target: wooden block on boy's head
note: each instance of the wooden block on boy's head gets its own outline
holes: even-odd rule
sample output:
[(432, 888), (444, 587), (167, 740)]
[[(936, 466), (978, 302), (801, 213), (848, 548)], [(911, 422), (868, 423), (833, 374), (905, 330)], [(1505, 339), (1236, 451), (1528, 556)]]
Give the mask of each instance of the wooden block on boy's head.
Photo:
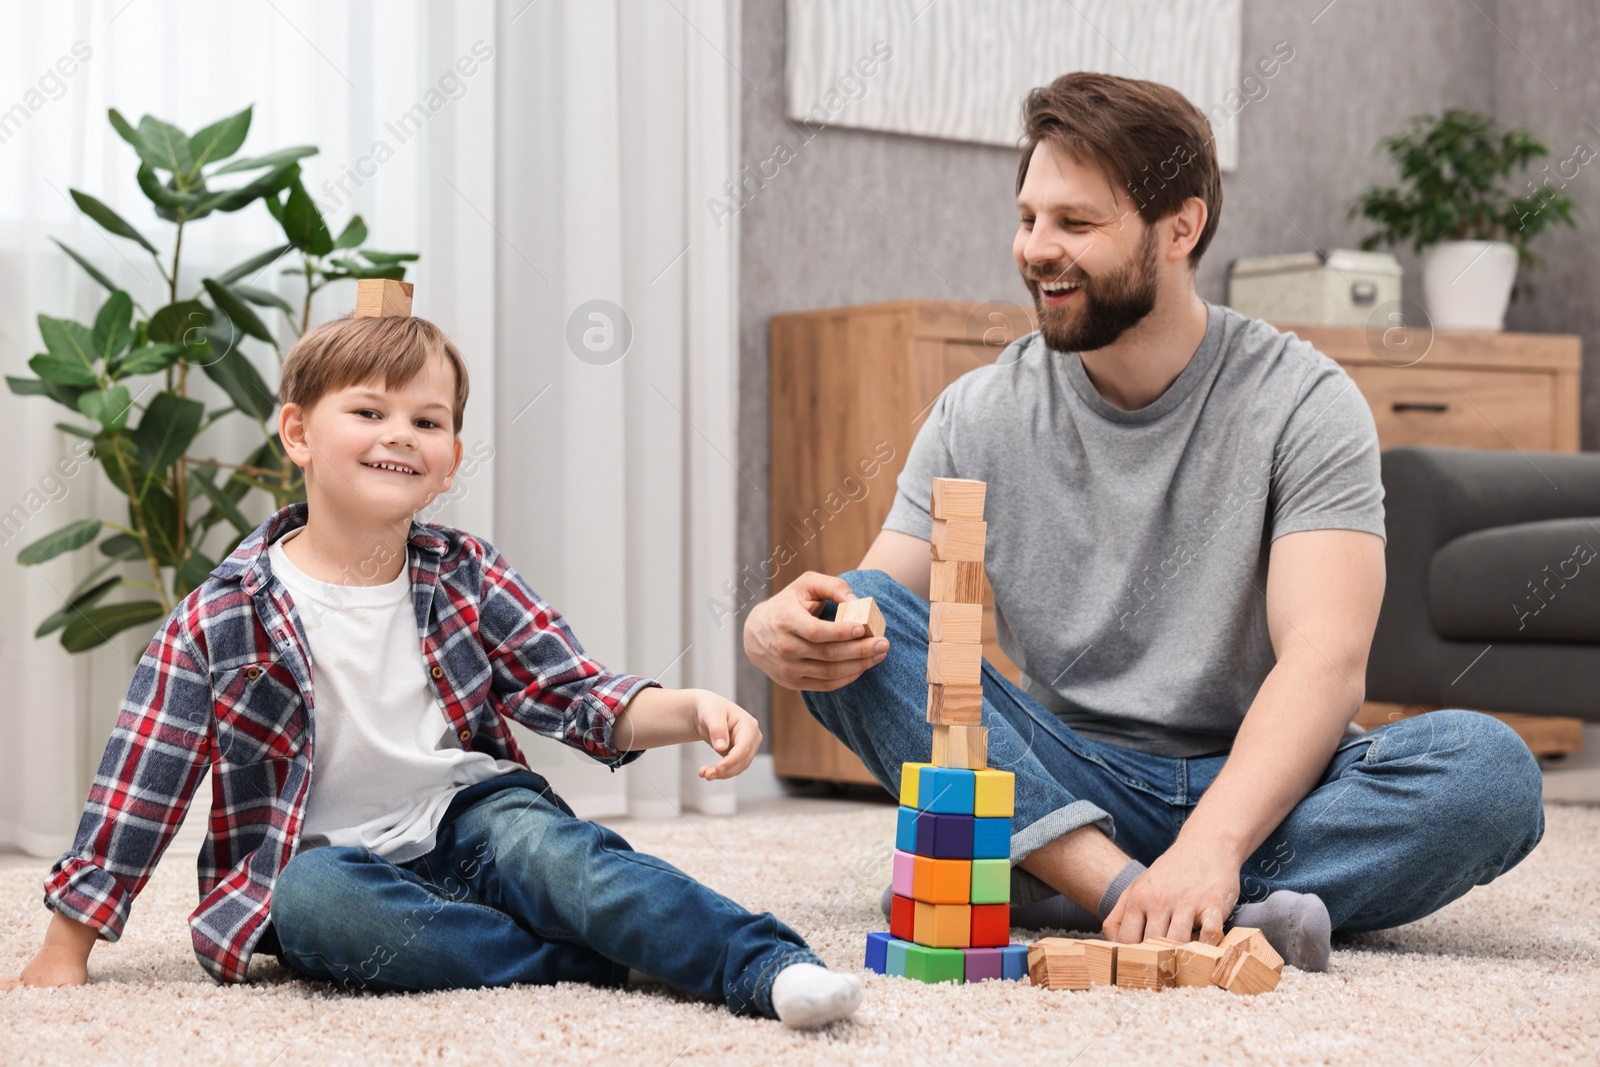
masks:
[(932, 484), (931, 513), (934, 519), (982, 520), (987, 483), (978, 480), (945, 478), (934, 478)]
[(983, 694), (981, 684), (967, 685), (930, 683), (928, 688), (927, 721), (936, 724), (967, 726), (981, 725)]
[(980, 770), (986, 768), (987, 752), (987, 728), (980, 726), (954, 726), (938, 724), (933, 726), (932, 750), (932, 761), (936, 766)]
[(936, 560), (931, 563), (930, 593), (929, 600), (935, 602), (970, 604), (982, 605), (984, 588), (984, 566), (982, 562)]
[(981, 685), (982, 669), (982, 645), (946, 642), (936, 642), (929, 645), (926, 669), (926, 681), (932, 684), (953, 685)]
[(359, 279), (354, 317), (407, 317), (411, 316), (413, 283), (389, 279)]
[(865, 630), (864, 637), (883, 637), (885, 632), (885, 623), (884, 618), (872, 597), (864, 597), (838, 603), (835, 618), (836, 622), (862, 625)]
[(983, 607), (981, 603), (961, 603), (934, 601), (930, 605), (928, 640), (931, 644), (943, 641), (982, 645), (982, 619)]
[(936, 519), (932, 523), (930, 556), (934, 560), (948, 560), (982, 562), (985, 554), (986, 540), (986, 522), (958, 519)]
[(980, 818), (1011, 818), (1014, 814), (1015, 781), (1013, 772), (991, 769), (973, 771), (973, 814)]

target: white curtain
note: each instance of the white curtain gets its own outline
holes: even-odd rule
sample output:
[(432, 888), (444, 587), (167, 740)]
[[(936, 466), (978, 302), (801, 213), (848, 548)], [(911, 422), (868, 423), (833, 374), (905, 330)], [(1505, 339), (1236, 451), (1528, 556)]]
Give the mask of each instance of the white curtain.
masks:
[[(709, 53), (702, 31), (737, 55), (733, 0), (644, 0), (630, 4), (569, 0), (317, 4), (301, 0), (205, 6), (162, 0), (0, 8), (0, 367), (21, 376), (40, 345), (37, 313), (89, 320), (105, 292), (49, 240), (64, 240), (152, 309), (166, 300), (149, 255), (89, 223), (66, 198), (73, 187), (100, 197), (170, 255), (172, 227), (155, 217), (133, 181), (136, 157), (106, 121), (111, 106), (135, 122), (149, 112), (190, 131), (254, 103), (246, 155), (309, 142), (322, 151), (303, 162), (305, 182), (336, 232), (353, 213), (365, 217), (374, 248), (423, 254), (407, 277), (417, 284), (415, 313), (437, 321), (461, 344), (473, 380), (463, 446), (482, 460), (429, 518), (485, 535), (565, 614), (590, 652), (610, 667), (660, 676), (664, 684), (732, 691), (736, 638), (693, 607), (733, 569), (733, 456), (735, 232), (696, 217), (697, 205), (736, 168), (736, 74)], [(11, 608), (0, 621), (0, 658), (11, 681), (11, 699), (0, 703), (0, 845), (52, 856), (68, 843), (92, 773), (150, 630), (138, 628), (83, 656), (32, 634), (94, 562), (83, 552), (24, 570), (13, 561), (21, 546), (80, 517), (115, 516), (122, 500), (93, 466), (63, 480), (56, 465), (78, 440), (52, 427), (71, 414), (48, 400), (0, 393), (0, 431), (11, 460), (0, 469), (0, 515), (22, 503), (28, 521), (1, 541), (0, 589)], [(526, 755), (585, 814), (732, 810), (733, 790), (692, 778), (702, 753), (656, 752), (617, 775), (524, 733)], [(260, 204), (185, 228), (180, 291), (282, 239)], [(580, 361), (566, 346), (566, 319), (589, 298), (626, 307), (635, 335), (627, 357), (603, 367)], [(232, 459), (249, 448), (255, 428), (221, 420), (190, 453)], [(348, 311), (352, 282), (319, 293), (314, 322)], [(271, 386), (278, 380), (272, 350), (259, 345), (250, 353)], [(221, 393), (191, 375), (191, 394), (220, 407)], [(258, 278), (298, 305), (294, 279)], [(267, 499), (247, 499), (249, 518), (265, 517)]]

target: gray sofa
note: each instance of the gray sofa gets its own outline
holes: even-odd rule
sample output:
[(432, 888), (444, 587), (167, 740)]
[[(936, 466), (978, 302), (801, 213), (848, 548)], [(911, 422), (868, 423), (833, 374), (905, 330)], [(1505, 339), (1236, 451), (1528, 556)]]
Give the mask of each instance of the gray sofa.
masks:
[(1600, 454), (1403, 447), (1382, 454), (1387, 534), (1387, 586), (1368, 664), (1366, 700), (1576, 717), (1600, 723)]

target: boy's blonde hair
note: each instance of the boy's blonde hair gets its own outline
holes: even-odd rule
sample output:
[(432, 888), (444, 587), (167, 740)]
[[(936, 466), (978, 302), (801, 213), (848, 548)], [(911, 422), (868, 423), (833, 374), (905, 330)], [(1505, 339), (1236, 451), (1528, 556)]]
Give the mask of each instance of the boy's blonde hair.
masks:
[(295, 403), (308, 412), (319, 399), (331, 392), (382, 378), (386, 389), (402, 388), (420, 373), (434, 356), (442, 356), (453, 369), (456, 383), (452, 406), (455, 434), (460, 435), (469, 389), (468, 371), (457, 347), (439, 327), (427, 320), (412, 316), (355, 317), (347, 316), (323, 324), (307, 332), (295, 344), (285, 360), (279, 390), (279, 403)]

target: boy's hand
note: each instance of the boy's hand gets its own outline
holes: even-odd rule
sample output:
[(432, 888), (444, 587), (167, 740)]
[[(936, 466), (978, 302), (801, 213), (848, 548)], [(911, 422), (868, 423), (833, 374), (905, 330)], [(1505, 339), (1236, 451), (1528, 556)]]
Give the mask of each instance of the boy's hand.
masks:
[(700, 738), (712, 746), (723, 757), (715, 764), (699, 768), (698, 775), (708, 781), (733, 777), (747, 768), (755, 755), (762, 737), (759, 725), (750, 713), (735, 703), (709, 691), (700, 691), (695, 706), (696, 729)]

